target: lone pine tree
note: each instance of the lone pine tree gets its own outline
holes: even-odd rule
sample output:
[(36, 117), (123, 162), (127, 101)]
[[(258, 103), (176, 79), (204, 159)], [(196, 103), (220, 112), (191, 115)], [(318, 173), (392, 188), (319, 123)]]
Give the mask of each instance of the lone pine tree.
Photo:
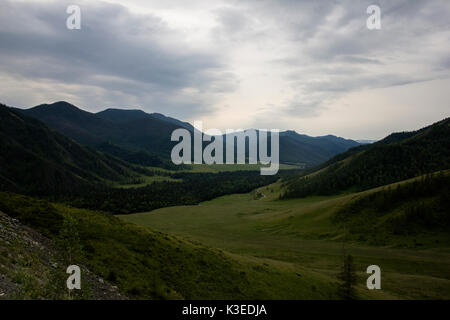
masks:
[(344, 256), (344, 261), (343, 266), (341, 271), (338, 275), (338, 279), (342, 282), (339, 286), (338, 293), (340, 297), (347, 300), (351, 300), (356, 299), (356, 292), (354, 287), (356, 284), (358, 279), (356, 273), (356, 269), (352, 255), (349, 254)]

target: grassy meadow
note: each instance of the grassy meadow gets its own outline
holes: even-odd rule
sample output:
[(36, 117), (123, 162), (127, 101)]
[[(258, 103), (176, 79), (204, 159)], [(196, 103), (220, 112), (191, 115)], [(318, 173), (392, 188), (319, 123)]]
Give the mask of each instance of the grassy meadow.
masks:
[[(52, 275), (56, 272), (64, 277), (66, 265), (75, 264), (94, 273), (112, 285), (117, 286), (122, 294), (131, 299), (294, 299), (336, 299), (337, 284), (321, 274), (312, 270), (303, 269), (302, 273), (293, 272), (291, 264), (235, 255), (188, 240), (123, 221), (108, 213), (70, 207), (11, 193), (0, 192), (0, 212), (4, 212), (47, 237), (48, 246), (52, 248), (54, 252), (50, 258), (58, 263), (53, 265), (47, 261), (49, 257), (32, 248), (25, 243), (19, 245), (5, 241), (0, 236), (0, 271), (18, 282), (20, 289), (20, 296), (29, 299), (45, 299), (57, 293), (59, 298), (64, 297), (65, 280), (55, 280)], [(79, 253), (68, 261), (61, 261), (56, 259), (77, 247)], [(66, 221), (72, 221), (70, 237), (64, 238), (64, 226)], [(83, 292), (91, 293), (91, 287), (84, 281)], [(41, 284), (49, 285), (52, 289), (49, 294)], [(64, 247), (57, 245), (65, 238)], [(0, 228), (4, 227), (0, 220)]]
[[(242, 171), (251, 171), (260, 170), (261, 167), (269, 167), (259, 164), (210, 164), (212, 165), (204, 164), (191, 164), (188, 169), (184, 171), (189, 172), (206, 173), (210, 172), (215, 173), (219, 172)], [(279, 170), (303, 169), (305, 166), (298, 164), (285, 164), (281, 163), (279, 166)]]
[[(381, 246), (346, 238), (344, 229), (333, 222), (332, 217), (338, 210), (356, 198), (366, 195), (381, 189), (379, 188), (356, 194), (352, 193), (326, 197), (309, 197), (301, 199), (279, 200), (281, 185), (276, 183), (245, 194), (235, 194), (221, 197), (193, 206), (178, 206), (159, 209), (149, 212), (119, 216), (123, 220), (163, 232), (216, 249), (222, 250), (230, 257), (244, 264), (251, 263), (275, 270), (285, 277), (288, 281), (276, 284), (279, 289), (291, 290), (293, 279), (302, 280), (295, 285), (302, 285), (305, 293), (292, 298), (335, 298), (336, 277), (342, 265), (344, 251), (354, 256), (359, 278), (357, 290), (360, 298), (367, 299), (450, 299), (450, 238), (445, 234), (439, 236), (439, 245), (433, 245), (434, 241), (424, 241), (425, 245), (417, 246), (407, 237), (395, 238), (387, 245)], [(382, 290), (368, 290), (365, 285), (368, 275), (364, 272), (368, 266), (374, 264), (381, 267)], [(312, 295), (319, 291), (320, 295)]]
[[(261, 167), (268, 167), (260, 164), (210, 164), (212, 165), (204, 164), (190, 164), (187, 169), (177, 170), (178, 171), (154, 167), (145, 167), (155, 173), (152, 175), (148, 175), (142, 174), (140, 177), (132, 179), (127, 182), (118, 183), (108, 182), (114, 187), (127, 189), (144, 187), (155, 182), (181, 182), (182, 179), (173, 178), (171, 175), (182, 172), (185, 173), (217, 173), (226, 172), (249, 171), (259, 171)], [(300, 164), (280, 164), (279, 170), (295, 170), (302, 169), (305, 167)]]

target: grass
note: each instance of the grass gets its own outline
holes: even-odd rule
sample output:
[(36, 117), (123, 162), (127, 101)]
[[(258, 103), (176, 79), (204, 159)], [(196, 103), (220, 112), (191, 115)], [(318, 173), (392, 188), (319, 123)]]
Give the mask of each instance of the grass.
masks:
[[(135, 178), (129, 182), (117, 184), (118, 183), (112, 183), (113, 187), (124, 188), (135, 188), (144, 187), (155, 182), (180, 182), (183, 180), (170, 177), (170, 174), (173, 174), (181, 172), (196, 173), (214, 173), (225, 172), (248, 171), (258, 171), (262, 167), (267, 167), (260, 164), (214, 164), (210, 165), (204, 164), (193, 164), (189, 165), (189, 169), (176, 171), (155, 167), (146, 167), (149, 169), (156, 172), (156, 174), (151, 176), (146, 175), (142, 175), (138, 178)], [(303, 165), (285, 164), (280, 164), (279, 170), (286, 170), (303, 169)]]
[[(327, 288), (325, 283), (334, 284), (342, 262), (344, 230), (339, 228), (333, 223), (331, 218), (337, 210), (355, 199), (380, 189), (371, 190), (357, 194), (348, 194), (326, 197), (312, 197), (279, 201), (280, 183), (261, 188), (256, 192), (225, 196), (194, 206), (182, 206), (158, 209), (151, 212), (120, 216), (123, 220), (171, 234), (215, 248), (222, 250), (239, 261), (257, 261), (290, 274), (297, 275), (308, 283), (308, 279), (323, 279), (321, 291), (333, 295), (332, 288)], [(434, 248), (432, 244), (421, 248), (403, 248), (398, 242), (388, 246), (374, 246), (354, 241), (346, 243), (345, 250), (355, 257), (360, 279), (357, 292), (361, 298), (380, 299), (450, 299), (450, 247), (447, 239), (442, 239), (447, 245)], [(379, 265), (382, 272), (382, 290), (368, 291), (365, 286), (366, 267), (373, 264)], [(277, 286), (289, 288), (288, 281)], [(258, 192), (264, 196), (256, 196)]]
[(130, 183), (115, 184), (114, 186), (120, 188), (128, 189), (129, 188), (138, 188), (147, 186), (149, 184), (156, 182), (179, 182), (183, 180), (179, 179), (175, 179), (169, 176), (155, 174), (155, 175), (151, 176), (143, 175), (135, 181), (131, 181)]
[[(267, 259), (236, 255), (175, 236), (125, 222), (109, 214), (100, 212), (68, 207), (61, 204), (54, 204), (24, 196), (0, 192), (0, 210), (44, 234), (54, 242), (60, 232), (65, 218), (70, 217), (75, 220), (82, 252), (75, 264), (85, 265), (88, 269), (112, 284), (118, 286), (121, 292), (133, 299), (318, 299), (335, 298), (336, 284), (314, 270), (302, 269), (302, 275), (289, 263), (281, 263)], [(25, 284), (27, 291), (33, 293), (38, 284), (29, 281), (20, 273), (16, 280)], [(7, 255), (2, 264), (11, 263), (12, 258)], [(49, 293), (38, 293), (43, 298), (54, 297)]]
[[(210, 164), (212, 165), (204, 164), (190, 164), (188, 169), (176, 171), (154, 167), (146, 167), (149, 169), (154, 170), (158, 170), (162, 172), (171, 173), (181, 172), (200, 173), (213, 173), (222, 172), (245, 171), (258, 171), (262, 167), (269, 167), (259, 164)], [(302, 169), (305, 167), (300, 164), (280, 164), (279, 170), (285, 170)]]
[[(21, 300), (36, 299), (87, 299), (91, 298), (91, 281), (85, 279), (83, 283), (83, 290), (82, 294), (76, 293), (69, 297), (65, 283), (67, 276), (62, 261), (61, 256), (51, 245), (51, 243), (34, 231), (24, 227), (17, 223), (11, 223), (7, 215), (0, 211), (0, 275), (4, 275), (9, 279), (10, 284), (3, 293), (7, 299), (17, 299)], [(0, 288), (2, 279), (0, 277)], [(0, 300), (5, 298), (0, 296)]]
[[(264, 166), (260, 164), (214, 164), (210, 165), (204, 164), (191, 164), (189, 170), (184, 170), (187, 172), (210, 173), (236, 171), (251, 171), (260, 170), (261, 167), (267, 167), (269, 166)], [(303, 165), (280, 164), (279, 170), (303, 169)]]
[[(337, 275), (342, 265), (344, 230), (333, 222), (336, 212), (354, 201), (381, 190), (380, 188), (356, 194), (351, 193), (326, 197), (312, 197), (279, 201), (282, 183), (277, 183), (247, 193), (225, 196), (193, 206), (170, 207), (143, 213), (116, 217), (106, 213), (69, 207), (10, 193), (0, 193), (0, 210), (38, 231), (54, 241), (68, 216), (75, 219), (82, 252), (80, 264), (120, 288), (121, 292), (135, 299), (337, 299)], [(441, 237), (439, 247), (430, 240), (420, 247), (407, 248), (399, 241), (390, 242), (389, 246), (375, 246), (347, 238), (344, 250), (354, 256), (359, 278), (357, 294), (362, 299), (450, 299), (450, 247), (447, 235)], [(10, 270), (15, 263), (12, 257), (25, 257), (23, 264), (11, 277), (25, 289), (18, 298), (55, 297), (53, 292), (37, 290), (36, 273), (45, 274), (40, 269), (28, 270), (29, 260), (48, 259), (44, 256), (40, 258), (32, 251), (24, 255), (23, 250), (31, 248), (14, 244), (0, 255), (0, 269)], [(381, 267), (382, 290), (366, 290), (366, 268), (373, 263)], [(47, 276), (51, 288), (59, 281)]]

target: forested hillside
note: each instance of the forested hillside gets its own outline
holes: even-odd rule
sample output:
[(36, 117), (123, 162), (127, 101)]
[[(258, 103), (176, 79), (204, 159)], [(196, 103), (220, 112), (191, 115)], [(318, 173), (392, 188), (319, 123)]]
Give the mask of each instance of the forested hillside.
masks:
[(107, 156), (94, 150), (84, 147), (77, 143), (48, 128), (40, 122), (32, 118), (25, 116), (13, 109), (0, 104), (0, 189), (32, 194), (56, 196), (84, 190), (89, 186), (110, 181), (122, 181), (139, 175), (139, 169), (115, 158)]
[(365, 145), (351, 149), (342, 154), (338, 155), (321, 166), (300, 177), (292, 177), (286, 181), (286, 192), (282, 197), (301, 197), (309, 195), (328, 195), (345, 191), (359, 191), (403, 180), (431, 172), (442, 170), (450, 168), (450, 119), (445, 119), (428, 127), (412, 132), (393, 134), (380, 141), (370, 145)]
[(173, 145), (170, 139), (171, 132), (180, 126), (150, 115), (138, 110), (123, 110), (109, 109), (96, 114), (82, 110), (67, 102), (61, 101), (51, 104), (43, 104), (26, 110), (18, 109), (18, 111), (41, 121), (58, 132), (79, 142), (104, 152), (108, 152), (125, 160), (136, 164), (153, 166), (170, 167), (168, 156)]
[(437, 246), (448, 244), (450, 235), (450, 171), (429, 174), (399, 184), (385, 187), (381, 190), (361, 196), (339, 209), (332, 219), (339, 227), (344, 228), (349, 239), (361, 241), (367, 241), (374, 245), (400, 244), (413, 242), (415, 246)]
[(184, 172), (171, 174), (168, 176), (179, 181), (155, 182), (142, 187), (134, 188), (114, 188), (106, 187), (87, 190), (74, 195), (68, 198), (69, 202), (78, 207), (107, 211), (117, 213), (129, 213), (147, 211), (163, 207), (178, 205), (193, 205), (223, 195), (237, 193), (245, 193), (262, 186), (267, 185), (276, 181), (282, 176), (288, 175), (289, 171), (281, 172), (277, 175), (273, 175), (261, 176), (259, 171), (238, 171), (234, 172), (204, 173), (196, 173)]

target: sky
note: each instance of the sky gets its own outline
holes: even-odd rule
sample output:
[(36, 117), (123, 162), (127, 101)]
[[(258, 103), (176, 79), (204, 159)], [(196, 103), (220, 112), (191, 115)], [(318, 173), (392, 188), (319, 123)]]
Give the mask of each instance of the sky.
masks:
[[(94, 113), (108, 108), (141, 109), (147, 112), (158, 112), (186, 121), (203, 121), (203, 128), (234, 129), (249, 128), (291, 130), (314, 136), (332, 134), (353, 139), (379, 139), (395, 131), (414, 130), (450, 116), (450, 0), (343, 1), (333, 0), (312, 1), (290, 0), (201, 0), (53, 1), (45, 0), (23, 1), (1, 0), (0, 8), (0, 102), (21, 108), (64, 100)], [(66, 27), (68, 5), (78, 5), (81, 11), (81, 30), (71, 30)], [(381, 29), (367, 29), (367, 7), (373, 4), (379, 6), (381, 13)]]

